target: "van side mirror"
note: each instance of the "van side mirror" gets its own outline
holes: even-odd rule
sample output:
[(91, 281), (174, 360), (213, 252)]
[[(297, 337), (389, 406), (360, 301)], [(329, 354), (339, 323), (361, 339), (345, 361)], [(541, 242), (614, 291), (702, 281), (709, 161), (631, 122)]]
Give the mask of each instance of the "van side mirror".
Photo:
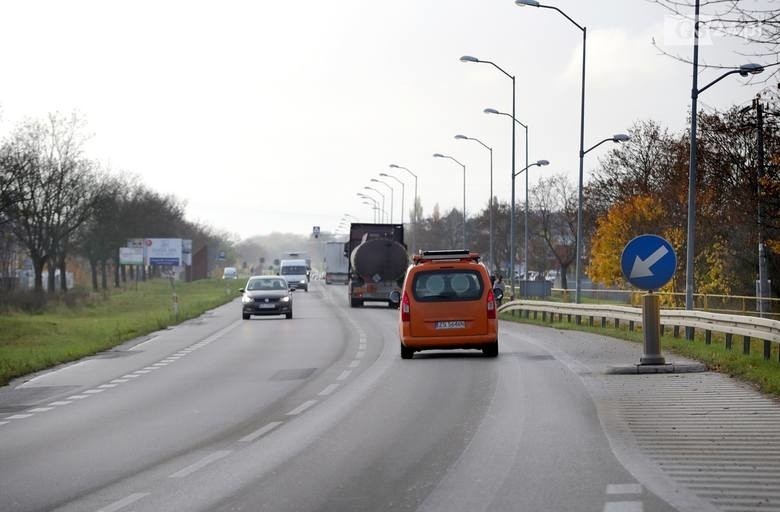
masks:
[(399, 291), (397, 290), (393, 290), (389, 295), (389, 299), (392, 304), (399, 304), (401, 300), (401, 295)]

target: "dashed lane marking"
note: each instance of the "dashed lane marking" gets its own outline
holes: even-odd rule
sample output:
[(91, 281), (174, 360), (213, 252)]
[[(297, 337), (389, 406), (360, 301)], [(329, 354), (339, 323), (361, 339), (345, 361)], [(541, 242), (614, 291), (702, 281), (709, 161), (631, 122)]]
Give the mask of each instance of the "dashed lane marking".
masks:
[(228, 456), (233, 450), (223, 450), (221, 451), (217, 451), (188, 466), (177, 472), (169, 476), (169, 478), (183, 478), (222, 458)]
[(352, 371), (350, 370), (344, 370), (337, 378), (338, 381), (342, 381), (349, 377)]
[(24, 419), (33, 416), (33, 414), (16, 414), (5, 418), (9, 420), (20, 419)]
[(353, 360), (348, 366), (348, 368), (356, 368), (358, 365), (359, 367), (360, 361), (358, 360)]
[(332, 384), (323, 389), (319, 394), (319, 396), (328, 396), (334, 392), (340, 385), (338, 384)]
[(96, 511), (97, 512), (117, 512), (122, 509), (128, 506), (149, 495), (151, 493), (134, 493), (124, 498)]
[(32, 413), (46, 412), (51, 410), (55, 408), (53, 407), (36, 407), (38, 408), (34, 408), (27, 411), (25, 412)]
[(101, 393), (105, 391), (104, 389), (92, 389), (82, 392), (85, 394), (96, 394)]
[(316, 404), (318, 400), (310, 400), (305, 402), (285, 415), (289, 416), (293, 416), (298, 415)]
[(278, 421), (276, 422), (272, 422), (266, 425), (246, 436), (240, 439), (239, 442), (248, 443), (253, 441), (265, 435), (279, 426), (283, 424), (283, 422)]
[(65, 400), (61, 401), (56, 401), (49, 404), (51, 406), (63, 406), (71, 403), (73, 402), (68, 400)]
[(68, 397), (67, 396), (67, 400), (79, 400), (84, 399), (89, 397), (89, 395), (73, 395)]

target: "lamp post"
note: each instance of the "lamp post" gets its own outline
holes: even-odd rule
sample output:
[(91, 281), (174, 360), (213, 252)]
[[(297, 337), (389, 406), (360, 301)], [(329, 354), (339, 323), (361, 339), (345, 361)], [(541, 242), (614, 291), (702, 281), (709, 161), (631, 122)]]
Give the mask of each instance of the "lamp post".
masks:
[(416, 246), (415, 241), (416, 241), (417, 219), (417, 214), (416, 210), (418, 198), (417, 193), (417, 175), (408, 169), (404, 167), (400, 166), (396, 164), (390, 164), (389, 166), (390, 168), (399, 169), (403, 170), (409, 173), (414, 179), (414, 194), (413, 209), (414, 215), (410, 222), (411, 222), (412, 226), (412, 240), (411, 244), (412, 248), (412, 254), (416, 250)]
[(382, 204), (381, 209), (382, 213), (382, 217), (381, 221), (384, 222), (386, 218), (385, 201), (385, 197), (383, 193), (377, 189), (373, 187), (368, 186), (364, 186), (363, 188), (369, 190), (371, 190), (377, 193), (382, 199)]
[(577, 231), (576, 244), (576, 281), (575, 302), (580, 304), (581, 298), (581, 279), (582, 271), (581, 266), (583, 242), (582, 238), (583, 210), (583, 167), (585, 151), (584, 150), (584, 126), (585, 104), (585, 85), (587, 29), (576, 22), (563, 11), (554, 6), (540, 4), (537, 0), (515, 0), (515, 4), (519, 6), (531, 6), (555, 10), (568, 20), (582, 32), (583, 43), (582, 56), (581, 95), (580, 112), (580, 137), (579, 160), (578, 199)]
[[(373, 214), (374, 212), (373, 222), (376, 223), (377, 221), (377, 200), (372, 197), (366, 194), (361, 193), (357, 193), (357, 196), (365, 200), (369, 200), (373, 203), (372, 208), (373, 206)], [(371, 204), (369, 203), (368, 203), (364, 201), (364, 204)]]
[(586, 154), (597, 147), (606, 142), (613, 141), (611, 142), (619, 143), (629, 141), (631, 137), (629, 135), (620, 133), (621, 134), (616, 134), (599, 142), (583, 152)]
[[(390, 175), (386, 173), (379, 173), (379, 176), (384, 177), (391, 178), (398, 182), (402, 186), (401, 203), (401, 218), (400, 222), (402, 226), (404, 222), (403, 216), (404, 214), (404, 205), (405, 187), (404, 182), (393, 175)], [(392, 211), (392, 206), (391, 209)]]
[(455, 162), (463, 168), (463, 241), (464, 245), (463, 248), (466, 249), (467, 248), (466, 237), (466, 184), (466, 166), (451, 156), (438, 153), (434, 153), (432, 157), (439, 158), (446, 158), (451, 160)]
[[(491, 65), (512, 80), (512, 111), (511, 118), (515, 120), (516, 110), (516, 97), (515, 76), (508, 73), (503, 69), (492, 61), (482, 60), (472, 56), (462, 56), (459, 61), (463, 62), (482, 63)], [(513, 280), (514, 272), (514, 261), (515, 257), (514, 248), (514, 230), (510, 227), (510, 288), (512, 292), (510, 296), (514, 295), (514, 284)], [(515, 146), (516, 142), (515, 127), (515, 123), (512, 123), (511, 144), (511, 170), (510, 174), (513, 178), (516, 168), (516, 151)], [(511, 216), (510, 223), (513, 227), (514, 219), (515, 190), (513, 185), (511, 192)], [(527, 126), (526, 128), (526, 145), (527, 143)], [(491, 202), (492, 200), (492, 192), (491, 194)], [(514, 178), (511, 182), (514, 183)], [(526, 164), (528, 163), (526, 157)]]
[[(700, 89), (698, 87), (698, 45), (699, 23), (699, 1), (697, 0), (695, 8), (694, 43), (694, 54), (693, 63), (694, 69), (691, 93), (692, 107), (690, 137), (691, 137), (689, 167), (687, 237), (686, 260), (686, 310), (694, 310), (693, 295), (694, 285), (695, 219), (697, 168), (697, 101), (700, 94), (729, 75), (738, 74), (743, 77), (761, 73), (765, 70), (762, 65), (751, 63), (745, 64), (736, 69), (729, 70)], [(693, 339), (693, 329), (686, 326), (686, 339)]]
[[(510, 259), (511, 263), (510, 274), (510, 288), (512, 292), (509, 297), (513, 298), (514, 292), (514, 261), (516, 252), (515, 247), (515, 193), (514, 180), (512, 178), (510, 214)], [(503, 115), (509, 117), (514, 122), (511, 124), (518, 124), (525, 129), (525, 162), (526, 168), (529, 164), (529, 160), (528, 149), (529, 145), (528, 134), (528, 125), (523, 123), (510, 114), (502, 112), (492, 108), (487, 108), (482, 111), (487, 114)], [(526, 171), (526, 178), (525, 187), (526, 191), (525, 204), (524, 247), (524, 253), (523, 260), (527, 270), (528, 226), (529, 204), (529, 193), (528, 174)], [(514, 177), (515, 173), (513, 168), (512, 176)]]
[(390, 223), (393, 223), (394, 211), (394, 205), (393, 207), (394, 199), (394, 192), (392, 186), (387, 183), (384, 181), (374, 178), (373, 178), (369, 181), (377, 183), (380, 183), (386, 186), (390, 190), (391, 200), (390, 219)]
[(455, 135), (455, 139), (462, 140), (471, 140), (477, 142), (485, 148), (489, 150), (490, 156), (490, 186), (489, 209), (489, 260), (491, 271), (495, 272), (494, 257), (494, 242), (493, 199), (493, 150), (479, 139), (459, 134), (460, 135)]
[[(528, 190), (526, 187), (526, 217), (525, 236), (526, 238), (524, 248), (524, 260), (526, 277), (527, 277), (528, 267), (527, 253), (528, 247), (528, 232), (527, 228), (528, 222)], [(514, 189), (514, 180), (515, 176), (521, 174), (519, 173), (525, 172), (527, 181), (528, 175), (528, 168), (535, 166), (545, 166), (549, 165), (549, 160), (539, 160), (535, 162), (527, 165), (521, 170), (513, 174), (512, 179), (512, 186)], [(515, 289), (512, 289), (513, 294)]]

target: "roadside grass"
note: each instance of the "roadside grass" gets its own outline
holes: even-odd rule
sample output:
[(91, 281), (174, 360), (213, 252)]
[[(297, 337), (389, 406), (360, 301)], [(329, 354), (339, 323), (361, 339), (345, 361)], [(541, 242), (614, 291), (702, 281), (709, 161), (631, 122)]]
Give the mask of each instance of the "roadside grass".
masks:
[(75, 307), (56, 302), (39, 313), (12, 312), (0, 314), (0, 385), (6, 385), (11, 379), (109, 349), (123, 342), (198, 316), (208, 310), (223, 304), (237, 297), (237, 289), (244, 284), (242, 280), (223, 281), (214, 279), (197, 281), (190, 283), (175, 283), (179, 306), (178, 319), (173, 310), (172, 288), (168, 280), (156, 279), (121, 288), (91, 295), (90, 299)]
[[(733, 336), (733, 345), (731, 349), (726, 348), (726, 340), (724, 335), (713, 332), (711, 344), (705, 344), (704, 332), (696, 332), (694, 340), (690, 341), (682, 337), (674, 337), (668, 328), (661, 339), (661, 348), (663, 353), (670, 352), (702, 362), (711, 370), (730, 375), (754, 386), (763, 392), (780, 398), (780, 346), (772, 343), (769, 360), (763, 358), (764, 344), (763, 340), (750, 340), (750, 355), (743, 354), (744, 342), (742, 337)], [(587, 320), (579, 325), (566, 319), (553, 321), (529, 318), (522, 317), (518, 314), (502, 313), (499, 317), (503, 320), (569, 330), (575, 330), (613, 337), (643, 344), (643, 333), (639, 325), (632, 332), (624, 322), (617, 328), (610, 323), (605, 327), (587, 325)]]

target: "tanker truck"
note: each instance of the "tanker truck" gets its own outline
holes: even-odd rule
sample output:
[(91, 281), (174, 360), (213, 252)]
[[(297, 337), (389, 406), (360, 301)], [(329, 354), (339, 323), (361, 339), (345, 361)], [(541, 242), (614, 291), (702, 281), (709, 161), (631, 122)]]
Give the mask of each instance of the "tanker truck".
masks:
[(383, 302), (392, 307), (398, 307), (390, 299), (391, 292), (395, 290), (400, 291), (409, 261), (406, 247), (403, 240), (403, 224), (381, 224), (351, 223), (350, 236), (345, 246), (345, 253), (349, 261), (349, 298), (351, 307), (361, 307), (366, 302)]

